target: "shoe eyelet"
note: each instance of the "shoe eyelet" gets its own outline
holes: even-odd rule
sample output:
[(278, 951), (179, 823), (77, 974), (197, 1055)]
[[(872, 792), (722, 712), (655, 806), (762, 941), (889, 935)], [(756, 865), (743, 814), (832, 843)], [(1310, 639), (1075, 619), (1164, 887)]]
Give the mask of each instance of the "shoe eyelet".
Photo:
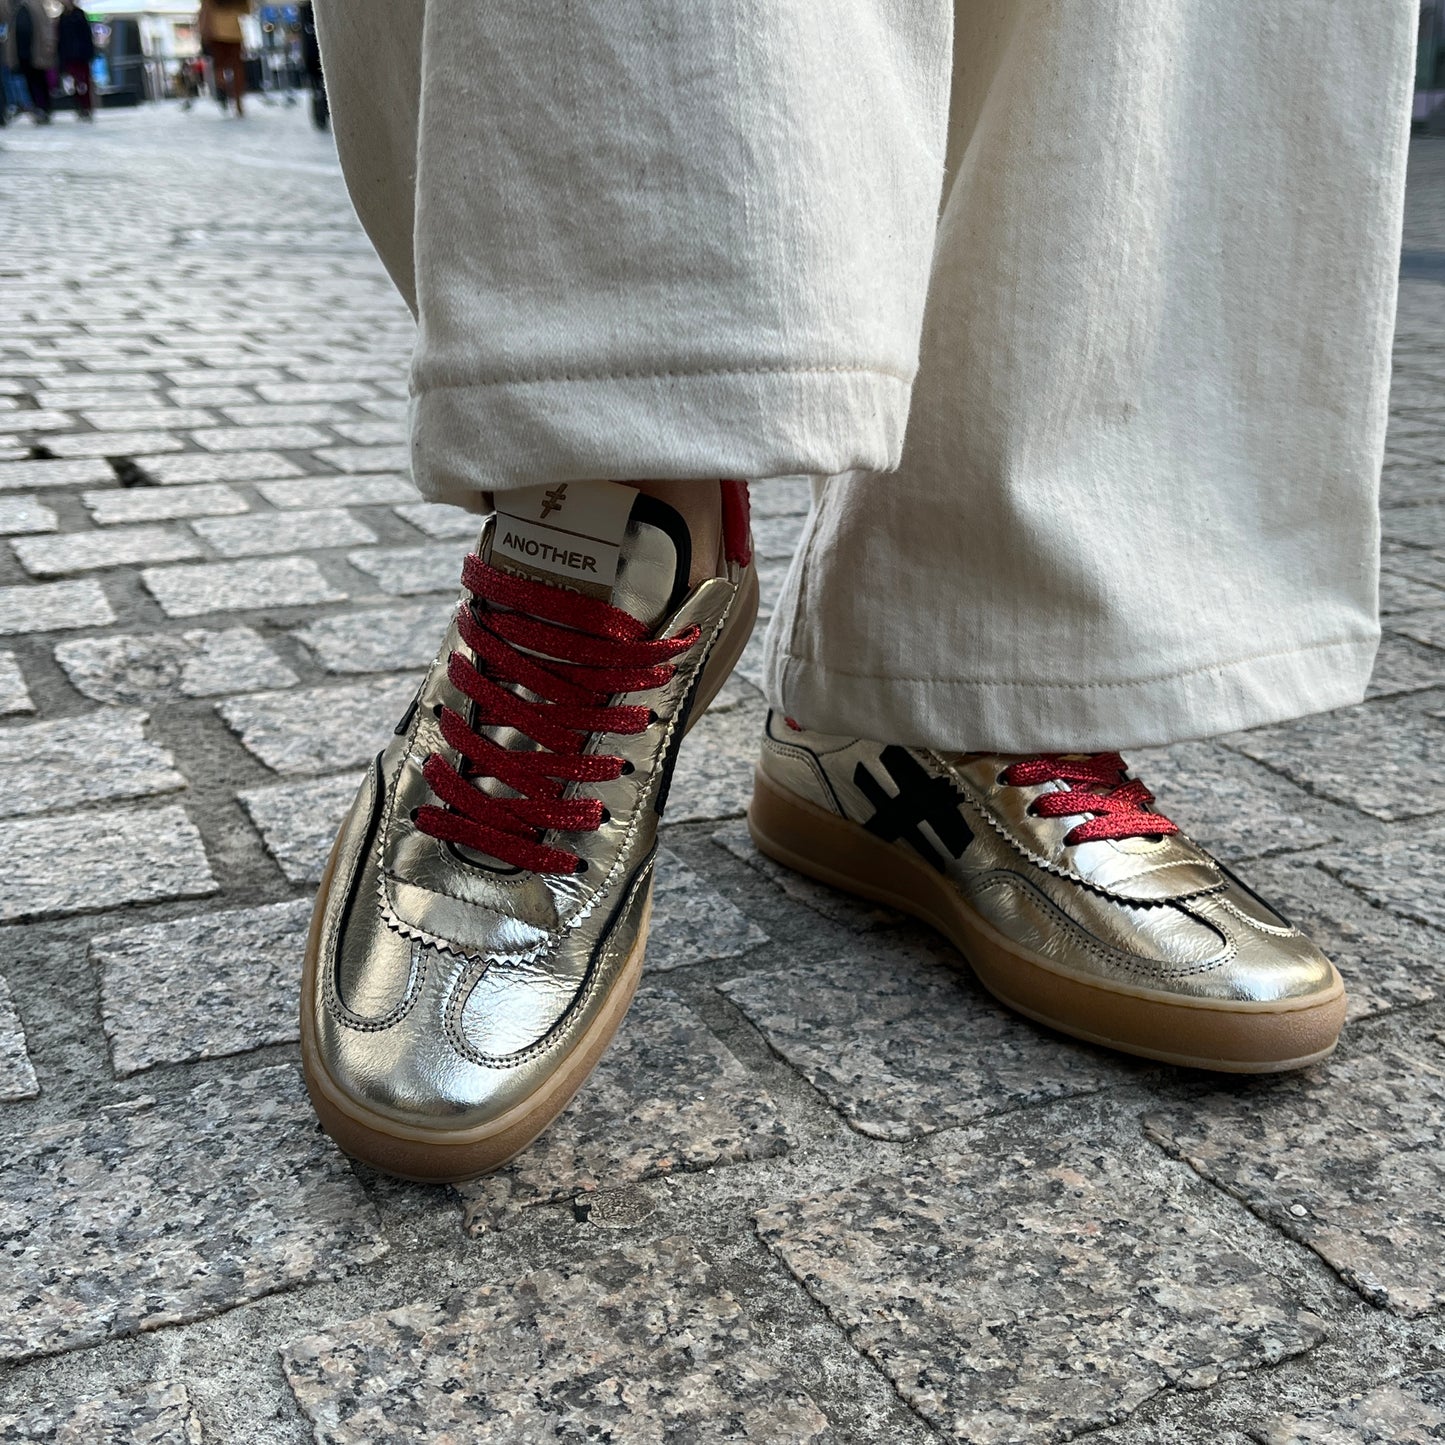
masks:
[(432, 706), (431, 711), (434, 718), (440, 721), (445, 710), (444, 705), (440, 703), (437, 703)]
[(572, 872), (576, 875), (586, 874), (589, 870), (589, 865), (586, 859), (578, 858)]
[(599, 822), (599, 826), (607, 824), (613, 819), (609, 809), (604, 806)]
[(413, 807), (409, 813), (409, 821), (414, 824), (417, 823), (420, 810), (418, 807)]
[(648, 726), (656, 725), (661, 720), (659, 714), (653, 709), (649, 709), (648, 716)]
[(621, 769), (620, 776), (629, 776), (635, 773), (636, 769), (634, 764), (629, 760), (624, 760)]

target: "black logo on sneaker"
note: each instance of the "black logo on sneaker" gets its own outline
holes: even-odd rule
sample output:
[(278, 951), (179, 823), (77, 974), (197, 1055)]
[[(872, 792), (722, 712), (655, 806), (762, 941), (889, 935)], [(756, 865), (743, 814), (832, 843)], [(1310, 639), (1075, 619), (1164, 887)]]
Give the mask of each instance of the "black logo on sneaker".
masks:
[(903, 746), (890, 745), (881, 752), (881, 762), (898, 789), (896, 796), (890, 794), (861, 761), (855, 769), (854, 783), (875, 808), (874, 814), (862, 826), (886, 842), (904, 842), (913, 848), (935, 869), (942, 872), (946, 862), (932, 841), (921, 832), (919, 825), (925, 822), (956, 860), (972, 842), (974, 835), (959, 811), (959, 793), (946, 775), (931, 776)]
[(566, 498), (567, 484), (563, 483), (544, 493), (541, 519), (545, 520), (553, 510), (561, 510)]

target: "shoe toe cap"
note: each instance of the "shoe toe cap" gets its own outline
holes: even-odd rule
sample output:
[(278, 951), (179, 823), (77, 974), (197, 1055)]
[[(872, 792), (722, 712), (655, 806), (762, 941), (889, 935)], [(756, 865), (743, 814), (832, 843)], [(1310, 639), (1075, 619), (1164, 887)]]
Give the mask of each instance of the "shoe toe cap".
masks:
[(1309, 937), (1274, 915), (1265, 916), (1259, 907), (1241, 908), (1235, 898), (1225, 896), (1214, 903), (1212, 920), (1229, 939), (1231, 955), (1224, 967), (1232, 996), (1243, 1002), (1280, 1003), (1303, 1003), (1321, 1001), (1342, 991), (1343, 984), (1332, 962)]

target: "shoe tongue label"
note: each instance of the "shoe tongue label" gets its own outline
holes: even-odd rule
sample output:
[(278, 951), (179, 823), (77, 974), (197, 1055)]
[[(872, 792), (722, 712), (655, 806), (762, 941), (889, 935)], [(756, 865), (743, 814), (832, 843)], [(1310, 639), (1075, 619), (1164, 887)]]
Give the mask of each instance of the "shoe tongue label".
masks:
[(489, 561), (495, 566), (526, 578), (556, 585), (610, 602), (618, 568), (621, 545), (635, 497), (635, 489), (608, 481), (568, 482), (497, 493), (496, 514)]

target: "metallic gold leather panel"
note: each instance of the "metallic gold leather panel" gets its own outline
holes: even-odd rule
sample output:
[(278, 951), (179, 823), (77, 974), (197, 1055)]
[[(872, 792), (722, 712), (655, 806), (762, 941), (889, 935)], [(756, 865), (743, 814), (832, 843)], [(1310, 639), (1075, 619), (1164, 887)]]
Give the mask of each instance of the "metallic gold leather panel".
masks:
[[(932, 780), (946, 779), (946, 803), (921, 802), (902, 833), (882, 840), (936, 866), (978, 916), (1027, 953), (1058, 968), (1123, 985), (1203, 1000), (1270, 1001), (1301, 999), (1338, 988), (1338, 978), (1324, 954), (1184, 835), (1067, 845), (1062, 838), (1080, 817), (1040, 818), (1028, 811), (1032, 799), (1067, 784), (1015, 789), (1002, 780), (1011, 758), (977, 754), (944, 756), (921, 749), (891, 750), (893, 766), (905, 770), (896, 753), (906, 751), (912, 784), (933, 799)], [(880, 789), (890, 800), (902, 794), (881, 743), (828, 736), (789, 727), (774, 715), (769, 718), (760, 765), (771, 782), (861, 826), (874, 819)], [(966, 835), (933, 808), (946, 808), (966, 825)], [(956, 851), (949, 843), (966, 836), (968, 845)]]

